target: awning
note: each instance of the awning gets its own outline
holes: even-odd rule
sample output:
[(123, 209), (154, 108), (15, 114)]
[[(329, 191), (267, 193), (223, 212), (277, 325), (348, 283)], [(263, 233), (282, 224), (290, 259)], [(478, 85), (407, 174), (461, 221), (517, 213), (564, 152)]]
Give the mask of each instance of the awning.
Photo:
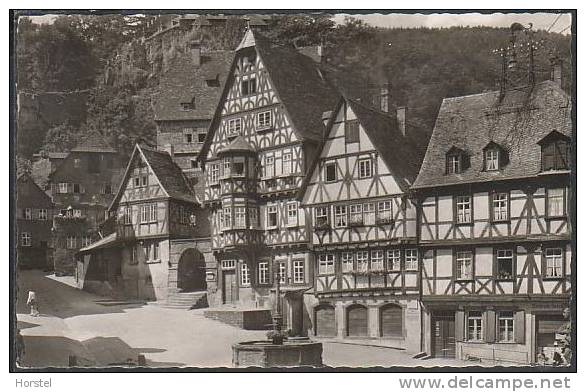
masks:
[(91, 252), (95, 250), (102, 249), (111, 248), (117, 245), (119, 241), (117, 239), (117, 233), (115, 232), (93, 243), (86, 247), (82, 248), (78, 251), (78, 254)]

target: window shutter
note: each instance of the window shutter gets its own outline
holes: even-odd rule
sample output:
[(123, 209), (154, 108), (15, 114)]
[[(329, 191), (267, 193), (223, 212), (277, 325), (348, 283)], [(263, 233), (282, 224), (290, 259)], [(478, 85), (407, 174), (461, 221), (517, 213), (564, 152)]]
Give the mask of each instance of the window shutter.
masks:
[(522, 310), (518, 310), (520, 311), (515, 312), (514, 319), (514, 334), (515, 342), (519, 344), (525, 344), (525, 312)]
[(464, 341), (465, 322), (464, 311), (456, 311), (455, 316), (455, 333), (456, 341)]
[(493, 343), (495, 341), (495, 337), (496, 319), (494, 310), (487, 310), (485, 313), (485, 317), (484, 334), (485, 334), (484, 338), (485, 342), (489, 343)]

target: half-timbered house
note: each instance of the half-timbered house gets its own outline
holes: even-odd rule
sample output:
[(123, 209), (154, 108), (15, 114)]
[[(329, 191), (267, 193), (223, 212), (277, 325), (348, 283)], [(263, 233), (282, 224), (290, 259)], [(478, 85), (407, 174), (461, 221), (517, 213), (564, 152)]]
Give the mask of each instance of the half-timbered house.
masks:
[(75, 253), (81, 248), (100, 238), (98, 228), (101, 222), (105, 221), (107, 208), (113, 199), (115, 190), (119, 186), (122, 169), (121, 160), (116, 150), (107, 144), (102, 136), (98, 134), (92, 134), (84, 139), (63, 158), (56, 168), (49, 175), (49, 189), (56, 211), (54, 219), (54, 267), (56, 272), (62, 274), (73, 274), (75, 270)]
[(569, 96), (552, 80), (524, 87), (444, 99), (434, 129), (421, 170), (412, 188), (416, 193), (419, 205), (419, 236), (422, 252), (421, 291), (425, 314), (424, 331), (425, 351), (436, 356), (499, 362), (533, 363), (542, 351), (551, 358), (557, 328), (563, 323), (562, 312), (569, 304), (571, 290), (569, 197), (570, 185), (571, 104)]
[(420, 352), (421, 309), (419, 303), (419, 251), (417, 246), (416, 213), (415, 205), (408, 197), (409, 188), (417, 175), (424, 152), (425, 136), (419, 140), (420, 146), (406, 133), (409, 129), (404, 118), (406, 108), (398, 108), (396, 113), (388, 113), (388, 103), (383, 99), (381, 108), (376, 109), (354, 100), (342, 98), (333, 112), (323, 113), (327, 122), (326, 137), (306, 178), (301, 194), (307, 220), (311, 226), (311, 244), (315, 260), (313, 289), (309, 298), (313, 335), (321, 337), (356, 338), (378, 339), (379, 343), (404, 348), (411, 352)]
[(44, 269), (52, 267), (49, 263), (52, 258), (52, 234), (51, 232), (54, 209), (53, 204), (50, 198), (33, 180), (30, 174), (25, 173), (18, 177), (17, 182), (16, 220), (17, 252), (17, 264), (19, 268), (39, 268)]
[(208, 287), (210, 304), (216, 306), (225, 304), (236, 305), (242, 308), (271, 308), (271, 293), (277, 275), (286, 297), (284, 301), (286, 325), (295, 333), (302, 331), (304, 315), (302, 293), (312, 286), (312, 254), (308, 251), (309, 233), (304, 210), (300, 208), (296, 196), (324, 132), (322, 113), (333, 108), (339, 97), (328, 72), (312, 59), (298, 52), (294, 47), (275, 46), (250, 28), (237, 49), (226, 85), (201, 154), (205, 162), (206, 182), (204, 199), (211, 212), (213, 260), (208, 264)]
[[(202, 249), (207, 246), (209, 229), (205, 213), (199, 208), (194, 189), (189, 180), (167, 152), (136, 145), (128, 164), (120, 187), (109, 209), (110, 214), (116, 218), (116, 231), (104, 240), (81, 250), (78, 268), (83, 281), (87, 283), (101, 276), (118, 282), (118, 290), (127, 297), (151, 300), (166, 300), (181, 293), (192, 293), (190, 301), (194, 304), (205, 297), (205, 273)], [(102, 258), (112, 265), (106, 266), (100, 273), (92, 262), (99, 263)], [(113, 278), (107, 271), (118, 271), (118, 278)], [(94, 269), (93, 276), (85, 276)], [(113, 247), (117, 249), (117, 254), (112, 252)]]

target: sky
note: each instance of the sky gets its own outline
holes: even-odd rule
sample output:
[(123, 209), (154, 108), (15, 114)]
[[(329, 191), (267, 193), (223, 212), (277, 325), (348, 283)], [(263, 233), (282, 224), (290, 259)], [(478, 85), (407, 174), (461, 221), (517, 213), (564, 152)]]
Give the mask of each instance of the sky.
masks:
[[(528, 14), (530, 13), (514, 14), (505, 14), (501, 13), (487, 14), (474, 13), (458, 14), (445, 13), (441, 14), (398, 14), (378, 14), (354, 15), (354, 16), (365, 21), (371, 25), (382, 27), (440, 27), (463, 26), (476, 26), (509, 27), (513, 22), (517, 22), (527, 25), (532, 22), (534, 30), (542, 29), (547, 30), (551, 27), (551, 32), (559, 32), (563, 31), (564, 34), (571, 34), (571, 29), (569, 27), (572, 22), (570, 14), (564, 14), (542, 13)], [(55, 15), (32, 16), (34, 22), (39, 23), (50, 23), (54, 20)], [(344, 18), (348, 14), (336, 14), (333, 19), (339, 23), (343, 22)]]

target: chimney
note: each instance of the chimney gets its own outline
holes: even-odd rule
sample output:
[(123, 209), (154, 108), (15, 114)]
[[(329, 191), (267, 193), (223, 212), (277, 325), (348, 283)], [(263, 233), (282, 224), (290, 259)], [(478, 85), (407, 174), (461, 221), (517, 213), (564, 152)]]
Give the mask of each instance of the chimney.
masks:
[(164, 151), (165, 151), (170, 155), (173, 160), (174, 158), (174, 148), (172, 144), (166, 144), (164, 147)]
[(404, 137), (405, 135), (406, 137), (406, 123), (407, 107), (403, 106), (401, 107), (397, 107), (396, 110), (396, 115), (398, 126)]
[(194, 66), (199, 67), (201, 64), (201, 45), (199, 41), (190, 41), (188, 46), (190, 51), (191, 55), (192, 62)]
[(389, 111), (389, 102), (390, 84), (387, 82), (381, 86), (380, 91), (380, 111), (388, 113)]
[(555, 83), (561, 88), (562, 86), (563, 81), (562, 66), (562, 60), (558, 57), (556, 56), (551, 59), (551, 67), (552, 65), (551, 74), (551, 80)]

